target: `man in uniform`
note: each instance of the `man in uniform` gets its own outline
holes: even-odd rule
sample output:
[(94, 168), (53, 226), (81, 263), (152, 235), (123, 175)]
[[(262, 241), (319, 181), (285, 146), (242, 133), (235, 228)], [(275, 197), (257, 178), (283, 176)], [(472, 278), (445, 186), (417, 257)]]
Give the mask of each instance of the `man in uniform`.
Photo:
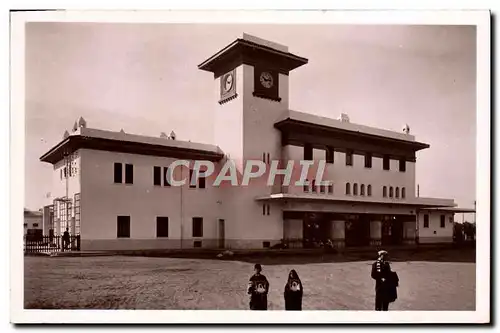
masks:
[(387, 260), (388, 252), (384, 250), (378, 251), (378, 258), (372, 265), (371, 277), (376, 281), (375, 289), (376, 293), (375, 302), (375, 311), (388, 311), (388, 307), (390, 302), (390, 296), (388, 295), (390, 291), (391, 275), (391, 270), (389, 262)]

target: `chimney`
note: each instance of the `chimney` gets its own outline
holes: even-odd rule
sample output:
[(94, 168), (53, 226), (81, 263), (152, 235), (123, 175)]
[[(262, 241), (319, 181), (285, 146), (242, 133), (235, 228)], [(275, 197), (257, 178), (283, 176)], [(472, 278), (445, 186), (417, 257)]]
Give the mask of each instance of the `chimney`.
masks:
[(87, 124), (87, 123), (83, 117), (80, 117), (78, 122), (78, 126), (84, 128), (86, 128)]
[(349, 123), (350, 121), (349, 116), (347, 114), (343, 113), (341, 113), (340, 117), (337, 119), (340, 120), (341, 122), (345, 122)]
[(406, 134), (410, 134), (410, 128), (408, 124), (404, 124), (406, 125), (403, 127), (403, 132)]

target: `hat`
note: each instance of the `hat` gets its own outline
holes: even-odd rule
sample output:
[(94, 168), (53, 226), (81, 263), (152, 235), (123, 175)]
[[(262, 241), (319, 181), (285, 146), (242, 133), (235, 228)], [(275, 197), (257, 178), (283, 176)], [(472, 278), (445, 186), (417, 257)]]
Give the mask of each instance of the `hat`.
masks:
[(380, 256), (388, 254), (388, 252), (384, 250), (380, 250), (379, 252), (378, 250), (378, 255)]
[(262, 270), (262, 268), (260, 264), (255, 264), (254, 269), (261, 270)]

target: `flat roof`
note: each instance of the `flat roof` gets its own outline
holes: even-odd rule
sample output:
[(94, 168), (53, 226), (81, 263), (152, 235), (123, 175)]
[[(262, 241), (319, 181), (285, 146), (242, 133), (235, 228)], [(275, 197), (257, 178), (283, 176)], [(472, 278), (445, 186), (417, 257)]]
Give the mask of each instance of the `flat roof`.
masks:
[(477, 211), (474, 209), (469, 208), (449, 207), (424, 207), (420, 209), (422, 210), (439, 211), (453, 212), (456, 213), (474, 213)]
[(381, 199), (370, 197), (363, 197), (333, 196), (329, 194), (321, 194), (297, 193), (299, 194), (291, 193), (279, 193), (264, 196), (260, 196), (255, 198), (256, 201), (277, 201), (284, 200), (305, 201), (303, 202), (311, 201), (331, 203), (341, 202), (354, 203), (380, 204), (387, 205), (398, 205), (418, 207), (443, 207), (449, 207), (454, 205), (454, 199), (430, 198), (419, 197), (409, 200)]
[(279, 66), (285, 71), (289, 71), (308, 63), (308, 59), (296, 55), (289, 52), (286, 46), (243, 33), (242, 38), (238, 38), (228, 45), (197, 66), (199, 69), (208, 71), (215, 72), (217, 68), (226, 63), (234, 61), (238, 59), (237, 63), (246, 63), (251, 59), (261, 58), (265, 54), (272, 57), (274, 63)]
[(27, 210), (25, 208), (24, 213), (24, 217), (42, 217), (43, 215), (43, 213), (39, 211), (35, 211)]
[(193, 159), (203, 159), (217, 161), (221, 159), (224, 155), (218, 146), (206, 144), (155, 137), (146, 136), (88, 128), (79, 128), (77, 131), (71, 134), (52, 148), (40, 158), (41, 161), (54, 164), (63, 159), (65, 154), (71, 153), (82, 148), (88, 149), (121, 152), (142, 155), (147, 155)]
[(385, 138), (389, 138), (418, 144), (429, 147), (428, 144), (418, 142), (415, 140), (415, 136), (409, 134), (383, 129), (368, 126), (349, 122), (345, 122), (337, 119), (319, 116), (308, 113), (292, 110), (285, 110), (280, 116), (275, 123), (279, 128), (279, 124), (289, 120), (313, 124), (347, 131)]

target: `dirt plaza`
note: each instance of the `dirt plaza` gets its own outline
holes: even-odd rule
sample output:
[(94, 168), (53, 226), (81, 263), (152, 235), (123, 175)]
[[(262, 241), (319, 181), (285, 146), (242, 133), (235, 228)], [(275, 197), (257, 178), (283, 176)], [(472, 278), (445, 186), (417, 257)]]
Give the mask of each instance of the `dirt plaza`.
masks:
[[(102, 256), (98, 257), (24, 257), (24, 306), (28, 309), (188, 309), (211, 310), (219, 309), (236, 310), (247, 310), (249, 298), (246, 292), (247, 281), (253, 272), (253, 260), (232, 260), (123, 256)], [(270, 283), (269, 310), (284, 310), (283, 290), (289, 270), (296, 269), (304, 286), (303, 310), (372, 310), (374, 306), (374, 281), (370, 278), (371, 261), (365, 260), (348, 261), (306, 260), (257, 260), (263, 263), (263, 271)], [(389, 307), (393, 310), (475, 310), (476, 264), (470, 261), (433, 261), (416, 259), (395, 261), (391, 265), (401, 278), (397, 301)]]

